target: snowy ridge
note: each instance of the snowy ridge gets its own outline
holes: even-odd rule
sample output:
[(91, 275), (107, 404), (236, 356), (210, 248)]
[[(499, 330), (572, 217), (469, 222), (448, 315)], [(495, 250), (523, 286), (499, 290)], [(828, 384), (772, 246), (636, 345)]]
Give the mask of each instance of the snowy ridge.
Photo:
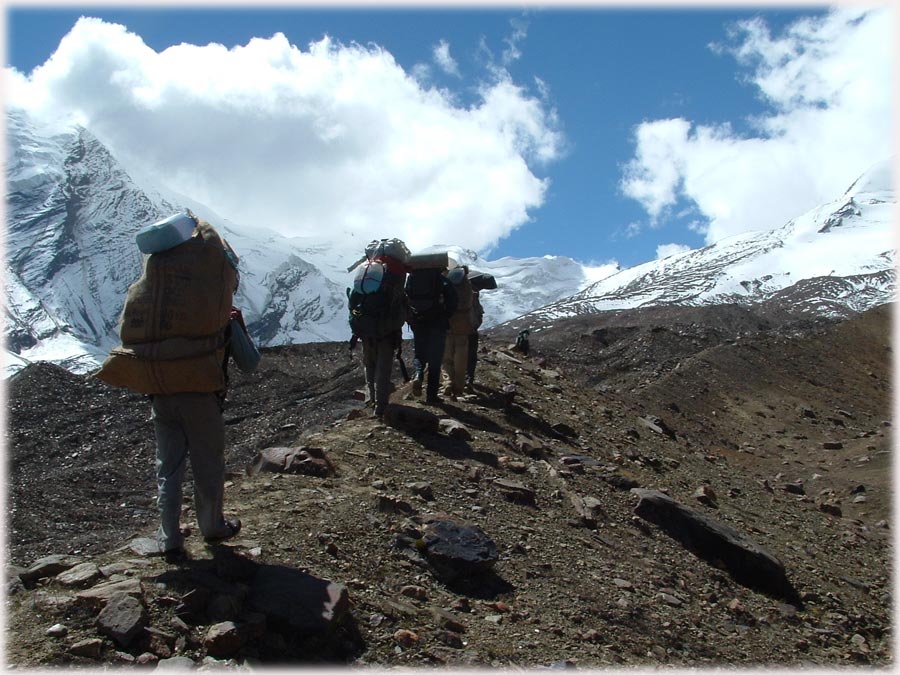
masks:
[(537, 309), (510, 323), (511, 328), (538, 327), (569, 316), (658, 305), (752, 304), (776, 298), (795, 303), (799, 312), (817, 312), (827, 316), (842, 316), (895, 300), (896, 290), (894, 234), (894, 210), (896, 206), (890, 162), (883, 162), (859, 178), (840, 199), (814, 209), (777, 229), (747, 233), (726, 239), (703, 249), (688, 251), (622, 271), (593, 284), (569, 298)]
[(467, 265), (471, 272), (481, 272), (493, 275), (497, 281), (498, 288), (480, 293), (480, 301), (485, 310), (484, 329), (505, 322), (532, 310), (569, 296), (575, 291), (588, 285), (599, 268), (587, 267), (567, 257), (551, 256), (520, 258), (505, 257), (494, 261), (484, 260), (476, 252), (454, 245), (434, 245), (413, 253), (430, 253), (447, 251), (452, 261), (459, 265)]

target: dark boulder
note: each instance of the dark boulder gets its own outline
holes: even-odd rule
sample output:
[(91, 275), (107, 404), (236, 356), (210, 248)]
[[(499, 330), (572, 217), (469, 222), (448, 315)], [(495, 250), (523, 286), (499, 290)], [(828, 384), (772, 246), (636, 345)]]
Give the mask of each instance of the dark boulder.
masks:
[(716, 520), (681, 504), (663, 493), (653, 490), (635, 488), (631, 490), (641, 498), (634, 512), (642, 518), (655, 524), (699, 557), (712, 563), (717, 562), (726, 569), (738, 583), (799, 605), (801, 601), (796, 591), (788, 580), (784, 566), (778, 559), (747, 536)]
[(491, 570), (499, 558), (498, 550), (495, 542), (478, 526), (459, 523), (449, 520), (433, 520), (426, 525), (419, 547), (421, 552), (439, 576), (445, 580), (452, 581), (462, 577), (476, 576)]

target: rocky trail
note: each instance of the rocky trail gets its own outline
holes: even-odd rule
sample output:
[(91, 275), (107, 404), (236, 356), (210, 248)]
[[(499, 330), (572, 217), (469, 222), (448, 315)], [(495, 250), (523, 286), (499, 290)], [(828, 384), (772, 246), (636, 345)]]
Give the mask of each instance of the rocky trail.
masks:
[[(48, 365), (30, 366), (7, 387), (7, 667), (181, 665), (202, 669), (277, 666), (427, 667), (824, 666), (892, 664), (891, 306), (884, 306), (842, 323), (789, 322), (729, 307), (654, 310), (576, 318), (533, 334), (528, 355), (514, 351), (502, 327), (483, 336), (476, 389), (459, 400), (428, 408), (400, 384), (383, 422), (374, 419), (354, 393), (362, 387), (360, 355), (337, 343), (265, 349), (259, 371), (249, 376), (234, 371), (228, 405), (226, 511), (240, 516), (244, 527), (235, 540), (209, 548), (195, 530), (187, 537), (188, 563), (169, 565), (145, 546), (156, 526), (152, 428), (147, 400)], [(185, 526), (194, 527), (187, 485)]]

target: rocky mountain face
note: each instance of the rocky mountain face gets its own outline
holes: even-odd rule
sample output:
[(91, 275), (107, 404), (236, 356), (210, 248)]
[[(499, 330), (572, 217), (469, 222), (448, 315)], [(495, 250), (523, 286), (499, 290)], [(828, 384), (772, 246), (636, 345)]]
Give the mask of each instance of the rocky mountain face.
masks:
[(123, 223), (151, 222), (175, 207), (161, 200), (155, 201), (136, 186), (97, 140), (87, 133), (55, 133), (33, 127), (21, 116), (10, 112), (8, 122), (6, 305), (7, 349), (30, 360), (54, 357), (61, 350), (59, 363), (75, 370), (92, 364), (95, 357), (109, 347), (124, 293), (141, 266), (141, 256)]
[(429, 407), (393, 372), (396, 387), (383, 422), (373, 418), (356, 393), (362, 386), (360, 355), (339, 342), (265, 347), (259, 369), (249, 376), (234, 370), (226, 410), (226, 512), (241, 517), (244, 529), (226, 544), (206, 546), (196, 528), (188, 483), (183, 521), (190, 561), (167, 565), (151, 545), (156, 525), (153, 434), (146, 399), (45, 363), (23, 368), (8, 384), (7, 664), (18, 667), (66, 666), (100, 668), (133, 665), (233, 668), (265, 666), (582, 668), (635, 667), (889, 667), (893, 660), (891, 342), (892, 304), (843, 320), (786, 316), (782, 305), (655, 307), (573, 316), (531, 336), (528, 354), (514, 350), (501, 327), (484, 333), (473, 392)]
[(242, 284), (236, 300), (246, 310), (249, 327), (257, 341), (267, 344), (340, 338), (334, 327), (343, 315), (343, 289), (303, 258), (303, 251), (277, 235), (240, 230), (202, 206), (181, 197), (139, 185), (96, 138), (86, 130), (56, 132), (37, 128), (22, 115), (12, 112), (8, 116), (10, 159), (7, 171), (8, 229), (6, 278), (7, 348), (13, 355), (6, 368), (13, 371), (29, 361), (52, 361), (79, 373), (93, 369), (118, 341), (117, 324), (126, 290), (139, 276), (143, 259), (133, 240), (138, 228), (187, 207), (211, 221), (242, 255)]
[(772, 300), (796, 315), (844, 317), (894, 300), (896, 293), (895, 196), (891, 163), (886, 161), (875, 166), (855, 182), (838, 200), (818, 207), (779, 228), (734, 236), (699, 250), (693, 250), (622, 271), (593, 284), (567, 298), (530, 312), (508, 323), (511, 330), (530, 328), (538, 330), (562, 318), (600, 312), (656, 306), (753, 305)]

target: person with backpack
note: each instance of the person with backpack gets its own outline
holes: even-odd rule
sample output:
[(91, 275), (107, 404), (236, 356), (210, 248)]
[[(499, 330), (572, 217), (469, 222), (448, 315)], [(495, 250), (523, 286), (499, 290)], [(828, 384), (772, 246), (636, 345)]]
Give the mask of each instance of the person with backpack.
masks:
[(184, 478), (189, 460), (193, 478), (195, 511), (199, 529), (208, 544), (218, 543), (236, 535), (241, 530), (241, 520), (224, 516), (225, 444), (223, 409), (228, 380), (227, 367), (230, 357), (240, 369), (249, 372), (257, 367), (260, 357), (248, 334), (240, 311), (231, 304), (239, 283), (238, 256), (212, 227), (188, 211), (142, 229), (136, 238), (141, 252), (148, 253), (140, 279), (129, 287), (120, 322), (121, 347), (114, 348), (95, 376), (108, 384), (151, 396), (151, 415), (157, 443), (156, 464), (160, 525), (156, 535), (159, 547), (167, 562), (180, 563), (188, 559), (180, 523)]
[(443, 367), (450, 379), (450, 384), (444, 392), (453, 401), (463, 394), (468, 357), (468, 342), (475, 322), (473, 306), (473, 290), (468, 278), (468, 268), (464, 265), (453, 268), (447, 273), (447, 277), (455, 289), (457, 296), (457, 304), (455, 312), (450, 316), (443, 360)]
[(367, 245), (365, 260), (356, 269), (352, 290), (348, 288), (348, 299), (350, 314), (349, 322), (352, 333), (351, 348), (358, 339), (363, 345), (363, 361), (366, 389), (366, 403), (373, 406), (373, 417), (382, 418), (389, 400), (391, 385), (392, 360), (395, 350), (399, 361), (402, 344), (402, 327), (407, 318), (407, 306), (404, 287), (410, 254), (404, 243), (398, 239), (383, 239)]
[(441, 403), (438, 394), (440, 386), (441, 368), (450, 316), (456, 311), (457, 297), (454, 287), (444, 275), (445, 269), (437, 267), (423, 267), (410, 272), (406, 284), (406, 295), (410, 312), (408, 322), (414, 337), (414, 357), (413, 394), (421, 395), (423, 379), (427, 370), (427, 379), (425, 403), (431, 405)]
[(469, 392), (474, 391), (475, 370), (477, 365), (477, 356), (479, 345), (479, 337), (478, 330), (482, 324), (484, 315), (484, 310), (480, 302), (480, 291), (497, 289), (497, 282), (493, 275), (483, 272), (470, 270), (468, 276), (469, 281), (473, 291), (473, 330), (469, 337), (465, 390)]

